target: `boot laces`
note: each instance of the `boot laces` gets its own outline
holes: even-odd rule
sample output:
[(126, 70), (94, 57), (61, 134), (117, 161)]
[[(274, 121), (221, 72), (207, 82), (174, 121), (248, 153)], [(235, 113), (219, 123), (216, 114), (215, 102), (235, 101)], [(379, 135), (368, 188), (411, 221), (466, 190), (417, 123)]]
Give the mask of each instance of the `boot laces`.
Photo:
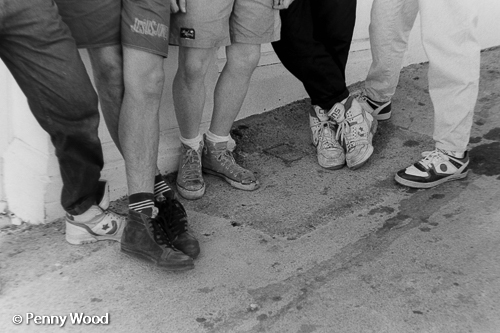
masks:
[(187, 231), (187, 217), (185, 209), (182, 205), (178, 200), (168, 198), (165, 200), (156, 204), (159, 205), (161, 218), (159, 219), (160, 225), (165, 233), (172, 242), (181, 234)]
[(188, 148), (185, 153), (183, 157), (183, 163), (182, 167), (183, 173), (183, 178), (190, 180), (198, 180), (201, 176), (201, 168), (199, 167), (201, 164), (200, 157), (197, 151), (191, 148)]
[[(170, 248), (174, 248), (174, 247), (171, 241), (171, 232), (167, 229), (163, 228), (163, 225), (167, 223), (163, 214), (158, 213), (158, 208), (155, 208), (153, 215), (151, 218), (150, 228), (154, 237), (154, 241), (159, 245), (165, 246)], [(156, 217), (155, 215), (156, 212)]]
[[(346, 112), (346, 116), (344, 120), (339, 123), (339, 127), (336, 135), (336, 139), (345, 144), (347, 150), (351, 151), (358, 145), (365, 143), (366, 139), (360, 137), (358, 131), (362, 129), (354, 119), (352, 115), (348, 116), (348, 112)], [(359, 115), (355, 116), (358, 117)]]
[(333, 120), (329, 120), (327, 121), (320, 121), (318, 131), (318, 135), (319, 143), (326, 149), (331, 149), (338, 148), (339, 145), (336, 137), (334, 127), (336, 123), (337, 122), (331, 121)]
[(419, 161), (420, 164), (426, 168), (429, 168), (430, 165), (437, 164), (447, 161), (448, 159), (446, 155), (440, 151), (436, 149), (436, 150), (428, 152), (424, 152), (425, 155), (423, 159)]
[(221, 162), (221, 165), (232, 174), (244, 173), (247, 170), (237, 164), (231, 152), (226, 148), (216, 148), (210, 152), (214, 155), (217, 161)]

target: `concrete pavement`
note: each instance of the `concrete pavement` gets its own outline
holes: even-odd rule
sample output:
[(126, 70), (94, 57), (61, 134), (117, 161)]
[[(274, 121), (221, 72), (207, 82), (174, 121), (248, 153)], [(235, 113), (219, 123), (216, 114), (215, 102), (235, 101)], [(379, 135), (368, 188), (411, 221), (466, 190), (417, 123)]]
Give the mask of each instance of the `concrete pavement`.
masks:
[[(500, 48), (482, 52), (481, 86), (471, 138), (471, 171), (467, 179), (448, 183), (429, 190), (411, 190), (395, 185), (393, 173), (418, 159), (422, 151), (432, 149), (432, 108), (427, 89), (426, 64), (413, 65), (403, 70), (398, 91), (393, 101), (393, 118), (381, 124), (374, 141), (375, 152), (369, 163), (355, 172), (346, 168), (336, 171), (324, 170), (316, 164), (315, 149), (311, 146), (307, 117), (308, 101), (299, 101), (262, 115), (254, 116), (237, 122), (232, 133), (238, 143), (237, 158), (259, 174), (263, 186), (254, 193), (235, 190), (221, 180), (208, 176), (207, 194), (201, 200), (185, 203), (193, 230), (201, 242), (202, 254), (196, 261), (194, 270), (182, 273), (164, 272), (122, 254), (117, 243), (103, 242), (82, 246), (71, 246), (64, 241), (64, 224), (60, 221), (41, 226), (2, 227), (0, 234), (0, 332), (44, 332), (61, 331), (54, 317), (52, 325), (25, 324), (29, 315), (66, 316), (76, 313), (108, 317), (108, 325), (70, 324), (70, 317), (62, 329), (69, 332), (289, 332), (297, 333), (336, 332), (500, 333), (500, 107)], [(125, 211), (125, 201), (113, 202), (115, 209)], [(20, 314), (25, 322), (14, 326), (12, 317)]]

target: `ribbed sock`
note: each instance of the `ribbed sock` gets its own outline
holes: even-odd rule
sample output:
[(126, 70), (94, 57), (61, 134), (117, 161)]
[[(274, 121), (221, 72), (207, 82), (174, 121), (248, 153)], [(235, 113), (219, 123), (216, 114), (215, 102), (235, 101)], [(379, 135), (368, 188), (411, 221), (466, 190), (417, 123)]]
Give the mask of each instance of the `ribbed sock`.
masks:
[(163, 195), (163, 197), (173, 199), (174, 197), (174, 193), (173, 191), (167, 184), (164, 180), (161, 174), (159, 174), (155, 176), (154, 196), (155, 200), (160, 201)]
[(181, 143), (197, 151), (199, 149), (200, 145), (201, 142), (203, 138), (202, 138), (201, 134), (198, 134), (198, 136), (194, 138), (190, 139), (183, 138), (182, 136), (179, 136)]
[(153, 193), (139, 192), (141, 193), (135, 193), (129, 196), (129, 209), (147, 215), (151, 217), (153, 213), (154, 203), (154, 197)]
[(206, 139), (212, 142), (217, 143), (224, 142), (228, 142), (230, 138), (230, 135), (224, 136), (220, 136), (213, 133), (209, 130), (206, 134)]

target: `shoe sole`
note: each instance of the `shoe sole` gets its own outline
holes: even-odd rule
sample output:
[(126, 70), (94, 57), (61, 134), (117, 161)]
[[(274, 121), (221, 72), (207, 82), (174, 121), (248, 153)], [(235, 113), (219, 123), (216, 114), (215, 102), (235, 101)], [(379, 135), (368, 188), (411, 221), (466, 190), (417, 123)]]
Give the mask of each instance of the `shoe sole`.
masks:
[(345, 166), (345, 162), (344, 164), (336, 165), (325, 165), (319, 162), (319, 160), (318, 159), (318, 164), (323, 168), (329, 170), (337, 170), (342, 168)]
[(205, 193), (206, 188), (205, 184), (201, 189), (195, 191), (187, 190), (183, 188), (177, 183), (176, 182), (177, 190), (182, 197), (189, 200), (196, 200), (201, 198)]
[(390, 119), (391, 117), (392, 112), (390, 110), (389, 112), (382, 114), (373, 115), (374, 118), (378, 121), (385, 121)]
[(164, 265), (158, 265), (158, 261), (145, 254), (144, 253), (127, 249), (122, 246), (121, 249), (122, 253), (134, 258), (139, 259), (142, 261), (146, 261), (154, 263), (156, 267), (157, 267), (164, 270), (171, 271), (184, 271), (194, 269), (194, 263), (191, 263), (191, 265), (172, 265), (168, 266)]
[(434, 187), (446, 182), (454, 180), (458, 180), (466, 178), (468, 174), (468, 169), (464, 172), (459, 174), (453, 175), (448, 176), (450, 177), (443, 178), (437, 181), (429, 183), (424, 183), (416, 182), (408, 180), (405, 179), (396, 174), (395, 177), (395, 181), (400, 184), (408, 187), (420, 189), (426, 189)]
[(231, 179), (224, 175), (214, 171), (207, 169), (203, 169), (203, 172), (216, 176), (223, 179), (233, 187), (239, 189), (247, 191), (252, 191), (258, 189), (260, 186), (259, 180), (254, 183), (248, 184), (249, 185), (242, 184)]
[(360, 162), (354, 165), (348, 165), (349, 169), (352, 170), (356, 170), (360, 168), (366, 164), (366, 163), (372, 155), (374, 150), (373, 146), (370, 146), (371, 149), (369, 149), (367, 154), (365, 155), (366, 157)]
[[(323, 168), (330, 170), (337, 170), (343, 168), (346, 163), (344, 162), (340, 164), (330, 164), (326, 163), (320, 159), (320, 155), (318, 153), (317, 158), (318, 164)], [(345, 157), (344, 158), (345, 160)]]

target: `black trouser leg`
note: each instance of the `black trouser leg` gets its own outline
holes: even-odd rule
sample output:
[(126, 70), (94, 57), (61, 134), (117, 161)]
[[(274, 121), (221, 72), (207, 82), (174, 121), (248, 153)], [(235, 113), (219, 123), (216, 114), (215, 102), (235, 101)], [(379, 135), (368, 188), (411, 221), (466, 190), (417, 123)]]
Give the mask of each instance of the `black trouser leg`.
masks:
[(50, 136), (59, 163), (63, 185), (61, 200), (63, 208), (71, 214), (78, 215), (84, 212), (97, 201), (102, 186), (98, 183), (103, 165), (103, 155), (98, 133), (99, 118), (97, 97), (77, 50), (76, 45), (66, 25), (62, 23), (54, 2), (50, 0), (2, 0), (9, 2), (5, 12), (0, 11), (0, 57), (9, 69), (27, 98), (31, 111), (39, 123)]
[(356, 0), (296, 0), (287, 10), (281, 11), (282, 27), (281, 40), (272, 44), (275, 51), (285, 67), (302, 82), (311, 99), (311, 103), (325, 109), (330, 109), (334, 104), (343, 100), (349, 95), (345, 81), (345, 69), (354, 27), (356, 4)]

